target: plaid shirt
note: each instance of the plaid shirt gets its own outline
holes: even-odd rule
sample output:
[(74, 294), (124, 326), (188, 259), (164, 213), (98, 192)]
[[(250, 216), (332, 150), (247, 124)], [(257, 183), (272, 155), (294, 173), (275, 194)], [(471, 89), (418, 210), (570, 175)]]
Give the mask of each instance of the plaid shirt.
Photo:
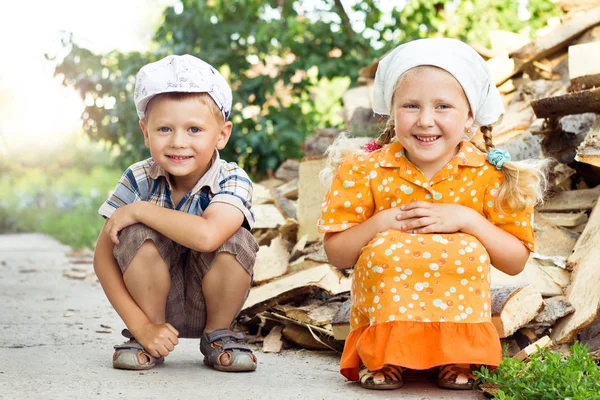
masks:
[(245, 215), (244, 227), (251, 229), (254, 224), (254, 217), (251, 211), (252, 183), (245, 171), (235, 163), (229, 163), (220, 159), (218, 151), (215, 151), (208, 171), (201, 177), (192, 190), (185, 195), (176, 206), (172, 201), (172, 191), (167, 172), (163, 169), (151, 158), (135, 163), (125, 171), (115, 189), (108, 199), (98, 210), (99, 214), (109, 219), (117, 208), (138, 201), (146, 201), (159, 206), (201, 216), (211, 202), (217, 202), (230, 204), (239, 209)]

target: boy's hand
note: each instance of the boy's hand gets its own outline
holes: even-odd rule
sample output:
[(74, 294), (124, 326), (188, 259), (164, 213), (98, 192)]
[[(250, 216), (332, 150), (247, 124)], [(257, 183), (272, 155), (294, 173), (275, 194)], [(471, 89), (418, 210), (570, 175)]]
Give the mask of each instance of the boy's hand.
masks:
[(104, 228), (105, 231), (115, 245), (119, 244), (118, 233), (123, 229), (138, 222), (137, 213), (139, 207), (143, 206), (143, 202), (136, 202), (117, 208), (106, 222)]
[(480, 215), (472, 209), (461, 205), (432, 203), (421, 201), (417, 201), (400, 207), (400, 211), (396, 216), (396, 220), (401, 223), (401, 230), (412, 233), (454, 233), (463, 230), (474, 218), (474, 214)]
[(154, 357), (165, 357), (171, 352), (178, 343), (178, 337), (179, 333), (170, 323), (160, 324), (155, 324), (149, 323), (133, 332), (132, 333), (138, 342)]

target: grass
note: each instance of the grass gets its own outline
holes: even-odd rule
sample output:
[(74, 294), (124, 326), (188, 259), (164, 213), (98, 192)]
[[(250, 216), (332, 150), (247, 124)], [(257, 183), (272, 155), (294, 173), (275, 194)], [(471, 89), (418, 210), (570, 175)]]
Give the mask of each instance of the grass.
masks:
[(100, 165), (92, 167), (88, 172), (74, 167), (41, 168), (37, 167), (12, 167), (0, 175), (0, 233), (33, 232), (45, 233), (72, 247), (82, 247), (93, 248), (99, 231), (105, 220), (96, 212), (120, 178), (121, 172)]
[(539, 353), (534, 354), (529, 362), (520, 361), (510, 358), (504, 358), (500, 366), (496, 370), (491, 371), (484, 367), (481, 371), (474, 374), (484, 383), (499, 385), (499, 391), (494, 395), (494, 399), (507, 400), (556, 400), (560, 399), (579, 400), (587, 400), (600, 399), (600, 370), (598, 366), (588, 353), (587, 347), (580, 343), (575, 343), (572, 347), (572, 354), (565, 357), (558, 353), (552, 352), (546, 349), (540, 349)]

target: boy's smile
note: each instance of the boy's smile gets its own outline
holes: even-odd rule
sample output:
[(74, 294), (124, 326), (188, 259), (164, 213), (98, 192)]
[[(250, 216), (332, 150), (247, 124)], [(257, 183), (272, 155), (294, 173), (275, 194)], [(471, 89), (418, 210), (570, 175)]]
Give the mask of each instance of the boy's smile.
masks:
[(405, 73), (400, 79), (393, 100), (393, 108), (396, 136), (404, 148), (408, 159), (414, 164), (430, 179), (449, 162), (456, 153), (457, 147), (465, 134), (465, 130), (472, 126), (473, 120), (468, 103), (461, 86), (452, 75), (441, 69), (433, 67), (419, 67)]
[(140, 125), (144, 133), (145, 143), (149, 149), (155, 162), (169, 173), (175, 190), (186, 192), (192, 189), (209, 168), (212, 157), (216, 149), (222, 149), (228, 141), (231, 131), (231, 124), (217, 117), (207, 102), (212, 101), (208, 95), (202, 94), (195, 94), (179, 98), (175, 98), (160, 95), (152, 100), (147, 109), (146, 118), (140, 121)]

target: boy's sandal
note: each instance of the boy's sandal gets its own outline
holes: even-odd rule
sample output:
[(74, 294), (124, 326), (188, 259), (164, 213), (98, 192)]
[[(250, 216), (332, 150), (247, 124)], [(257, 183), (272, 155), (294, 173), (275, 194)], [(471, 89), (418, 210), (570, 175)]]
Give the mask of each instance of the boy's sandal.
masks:
[(361, 366), (359, 370), (359, 380), (360, 384), (363, 388), (375, 390), (389, 390), (401, 388), (403, 386), (402, 369), (401, 367), (392, 365), (385, 365), (383, 368), (373, 371), (368, 370), (365, 366)]
[(243, 333), (233, 331), (226, 329), (223, 329), (203, 334), (200, 341), (200, 350), (204, 356), (204, 364), (220, 371), (233, 372), (247, 372), (256, 370), (257, 366), (257, 360), (251, 349), (241, 342), (244, 338)]
[(472, 373), (471, 366), (468, 364), (450, 364), (441, 367), (438, 376), (437, 383), (439, 387), (448, 389), (467, 390), (472, 390), (476, 379)]
[(127, 329), (122, 330), (122, 335), (130, 339), (128, 341), (122, 344), (114, 346), (115, 352), (113, 355), (113, 367), (118, 369), (135, 370), (148, 370), (164, 362), (164, 357), (157, 358), (150, 355), (140, 343), (131, 335)]

